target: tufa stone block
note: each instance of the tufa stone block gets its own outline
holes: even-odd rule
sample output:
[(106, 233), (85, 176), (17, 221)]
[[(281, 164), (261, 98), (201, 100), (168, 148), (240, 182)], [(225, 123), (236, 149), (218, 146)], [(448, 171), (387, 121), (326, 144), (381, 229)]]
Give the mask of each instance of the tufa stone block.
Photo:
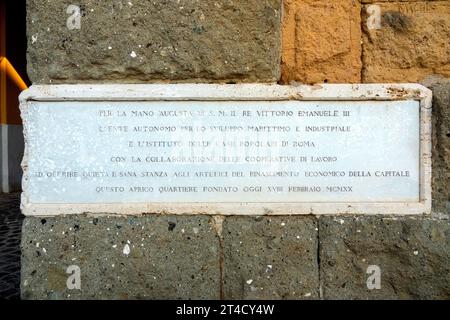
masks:
[[(414, 218), (400, 217), (396, 218), (364, 217), (324, 217), (319, 218), (320, 246), (320, 257), (321, 283), (324, 299), (450, 299), (450, 253), (448, 249), (450, 245), (450, 220), (437, 220), (430, 218)], [(369, 289), (367, 285), (367, 279), (375, 273), (367, 268), (374, 265), (380, 268), (380, 288)]]
[[(430, 75), (436, 74), (449, 77), (450, 73), (450, 13), (450, 3), (446, 1), (412, 2), (402, 2), (386, 1), (382, 3), (375, 3), (363, 6), (363, 72), (362, 81), (371, 83), (382, 82), (418, 82)], [(374, 5), (378, 6), (377, 10), (368, 9)], [(373, 26), (369, 28), (367, 21), (371, 20)], [(376, 19), (378, 26), (374, 27)]]
[[(90, 217), (78, 215), (45, 218), (27, 217), (24, 222), (22, 233), (22, 245), (21, 293), (22, 299), (218, 299), (220, 295), (219, 239), (213, 225), (207, 216), (159, 216), (155, 215), (124, 217)], [(68, 278), (75, 272), (69, 266), (79, 267), (81, 289), (70, 289), (67, 285)]]
[(317, 223), (315, 219), (307, 217), (227, 217), (223, 224), (224, 262), (224, 299), (317, 299), (319, 295), (318, 285), (317, 242)]
[(280, 68), (280, 34), (281, 0), (197, 1), (147, 1), (143, 0), (123, 1), (119, 0), (107, 1), (81, 0), (74, 6), (62, 0), (45, 1), (32, 0), (27, 2), (28, 72), (33, 83), (50, 83), (111, 82), (134, 83), (154, 81), (201, 82), (271, 82), (279, 80)]
[(433, 159), (432, 189), (433, 211), (440, 213), (445, 213), (450, 216), (450, 127), (450, 79), (441, 79), (428, 86), (433, 92), (433, 140), (433, 148), (432, 161)]
[(305, 83), (360, 83), (361, 67), (361, 48), (360, 5), (358, 1), (346, 0), (333, 1), (315, 0), (284, 0), (283, 37), (282, 70), (282, 82), (287, 83), (294, 81)]

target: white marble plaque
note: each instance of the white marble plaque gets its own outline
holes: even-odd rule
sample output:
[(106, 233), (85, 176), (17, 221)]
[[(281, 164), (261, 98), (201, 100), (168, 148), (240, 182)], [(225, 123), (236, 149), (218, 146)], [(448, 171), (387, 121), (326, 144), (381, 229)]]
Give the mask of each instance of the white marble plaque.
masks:
[(25, 125), (26, 145), (22, 205), (25, 214), (49, 214), (90, 212), (103, 213), (143, 213), (147, 212), (233, 214), (293, 214), (362, 213), (413, 214), (429, 212), (429, 91), (417, 85), (394, 87), (386, 85), (330, 85), (318, 88), (269, 85), (123, 85), (69, 86), (36, 86), (22, 96), (22, 114)]

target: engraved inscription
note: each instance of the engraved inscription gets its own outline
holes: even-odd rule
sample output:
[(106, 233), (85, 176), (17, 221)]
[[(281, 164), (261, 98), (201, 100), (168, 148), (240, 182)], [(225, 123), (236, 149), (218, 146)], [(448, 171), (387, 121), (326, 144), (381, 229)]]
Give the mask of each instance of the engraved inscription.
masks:
[(419, 202), (419, 101), (164, 101), (56, 102), (30, 102), (28, 110), (28, 196), (31, 203), (91, 203), (166, 202), (183, 203), (204, 202), (285, 203), (308, 202)]

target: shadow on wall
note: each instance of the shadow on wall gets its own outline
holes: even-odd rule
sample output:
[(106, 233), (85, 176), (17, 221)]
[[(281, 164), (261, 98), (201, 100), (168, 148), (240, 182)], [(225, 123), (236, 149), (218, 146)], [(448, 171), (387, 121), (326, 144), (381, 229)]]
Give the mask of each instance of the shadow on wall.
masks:
[(20, 193), (2, 194), (0, 194), (0, 299), (20, 299), (20, 279), (21, 257), (20, 243), (21, 241), (21, 229), (24, 216), (20, 212)]

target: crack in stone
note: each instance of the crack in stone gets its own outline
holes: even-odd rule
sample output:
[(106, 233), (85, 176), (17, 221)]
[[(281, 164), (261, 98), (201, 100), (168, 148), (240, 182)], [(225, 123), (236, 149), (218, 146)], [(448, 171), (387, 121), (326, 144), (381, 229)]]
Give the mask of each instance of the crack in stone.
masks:
[(224, 298), (224, 255), (223, 234), (223, 222), (225, 217), (223, 216), (213, 215), (215, 216), (211, 216), (211, 222), (216, 232), (219, 239), (219, 259), (220, 281), (220, 289), (219, 295), (221, 300), (225, 299)]
[(319, 290), (318, 295), (320, 300), (323, 300), (323, 292), (321, 276), (321, 260), (320, 255), (321, 251), (320, 232), (320, 218), (318, 218), (316, 219), (317, 223), (317, 258), (318, 274), (318, 278)]

